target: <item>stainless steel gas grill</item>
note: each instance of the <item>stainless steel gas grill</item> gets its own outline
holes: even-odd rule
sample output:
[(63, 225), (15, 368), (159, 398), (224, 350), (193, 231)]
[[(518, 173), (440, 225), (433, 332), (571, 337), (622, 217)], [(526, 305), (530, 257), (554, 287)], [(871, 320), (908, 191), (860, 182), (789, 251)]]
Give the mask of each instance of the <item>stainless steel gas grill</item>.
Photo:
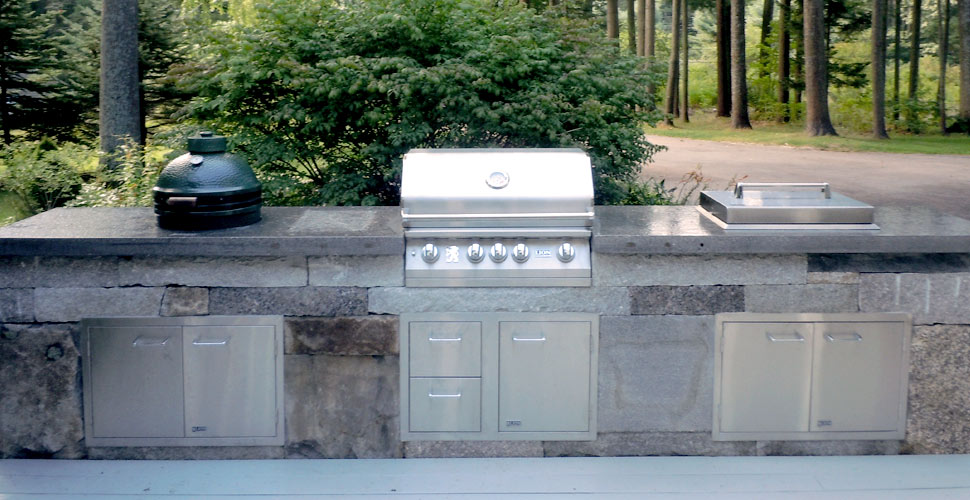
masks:
[(401, 202), (406, 244), (405, 267), (405, 284), (412, 287), (563, 286), (591, 286), (590, 235), (594, 215), (592, 173), (589, 157), (579, 149), (458, 149), (420, 150), (408, 151), (403, 160)]

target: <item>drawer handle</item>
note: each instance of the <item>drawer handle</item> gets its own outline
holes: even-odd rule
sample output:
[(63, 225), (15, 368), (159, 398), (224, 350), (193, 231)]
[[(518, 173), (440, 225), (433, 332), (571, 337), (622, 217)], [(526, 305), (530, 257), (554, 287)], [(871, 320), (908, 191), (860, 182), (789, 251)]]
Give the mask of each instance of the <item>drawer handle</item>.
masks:
[(462, 339), (462, 337), (452, 338), (438, 338), (429, 336), (428, 339), (429, 342), (460, 342)]
[(512, 337), (512, 340), (518, 342), (542, 342), (546, 341), (546, 337), (544, 336), (540, 338), (526, 338)]
[(209, 340), (197, 339), (193, 341), (193, 345), (202, 346), (216, 346), (227, 345), (230, 339), (228, 337), (223, 339)]
[(171, 337), (160, 338), (156, 337), (144, 337), (138, 336), (132, 343), (133, 346), (138, 347), (159, 347), (167, 345), (167, 344)]
[(825, 339), (829, 342), (860, 342), (863, 340), (862, 336), (857, 333), (852, 333), (843, 335), (835, 334), (839, 336), (834, 336), (831, 334), (826, 334)]
[(791, 337), (775, 337), (772, 333), (768, 332), (766, 335), (767, 339), (773, 342), (804, 342), (805, 338), (797, 332), (793, 332)]
[(458, 398), (462, 397), (460, 392), (456, 394), (436, 394), (429, 392), (428, 395), (429, 398)]

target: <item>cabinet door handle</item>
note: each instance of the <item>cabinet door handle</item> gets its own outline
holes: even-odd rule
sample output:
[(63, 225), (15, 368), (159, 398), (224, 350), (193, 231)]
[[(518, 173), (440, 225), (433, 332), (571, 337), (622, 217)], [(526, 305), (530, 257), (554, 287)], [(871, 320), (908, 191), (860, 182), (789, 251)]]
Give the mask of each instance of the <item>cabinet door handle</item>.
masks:
[(460, 392), (456, 394), (436, 394), (429, 392), (428, 395), (429, 398), (458, 398), (462, 397)]
[(546, 341), (546, 337), (545, 336), (538, 338), (526, 338), (514, 337), (513, 335), (512, 340), (518, 342), (542, 342)]
[(857, 333), (852, 333), (850, 334), (835, 334), (839, 336), (835, 336), (831, 334), (826, 334), (825, 337), (826, 341), (831, 342), (860, 342), (863, 340), (862, 336)]
[(430, 336), (428, 338), (429, 343), (430, 342), (460, 342), (462, 339), (462, 337), (452, 338), (438, 338)]
[(193, 341), (193, 345), (202, 346), (216, 346), (227, 345), (230, 339), (228, 337), (222, 339), (204, 340), (200, 338)]
[(138, 347), (159, 347), (167, 345), (167, 344), (170, 339), (170, 337), (161, 338), (157, 337), (146, 337), (138, 336), (132, 343), (133, 346)]
[(805, 338), (797, 332), (790, 333), (791, 336), (781, 336), (775, 337), (771, 332), (766, 332), (766, 338), (772, 342), (804, 342)]

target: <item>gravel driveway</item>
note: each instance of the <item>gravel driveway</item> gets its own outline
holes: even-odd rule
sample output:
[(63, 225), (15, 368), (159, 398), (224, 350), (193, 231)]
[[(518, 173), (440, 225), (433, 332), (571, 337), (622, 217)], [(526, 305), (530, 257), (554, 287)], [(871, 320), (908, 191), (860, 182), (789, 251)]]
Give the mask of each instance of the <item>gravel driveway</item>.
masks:
[(749, 182), (829, 182), (833, 190), (876, 206), (927, 206), (946, 213), (970, 219), (970, 156), (826, 151), (794, 147), (707, 141), (656, 136), (648, 136), (650, 142), (667, 146), (668, 150), (655, 155), (654, 162), (645, 166), (641, 177), (665, 179), (668, 186), (677, 186), (684, 174), (700, 166), (704, 176), (710, 179), (709, 189), (724, 190), (732, 178)]

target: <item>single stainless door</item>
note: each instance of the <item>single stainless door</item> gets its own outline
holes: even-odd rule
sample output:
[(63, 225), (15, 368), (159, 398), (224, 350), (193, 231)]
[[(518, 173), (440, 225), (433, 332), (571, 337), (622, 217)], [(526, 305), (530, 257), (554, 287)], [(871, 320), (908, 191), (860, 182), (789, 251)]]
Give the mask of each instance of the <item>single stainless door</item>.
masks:
[(409, 329), (410, 377), (446, 376), (451, 377), (481, 377), (481, 322), (473, 322), (433, 321), (435, 322), (410, 322)]
[(271, 326), (185, 326), (184, 332), (185, 406), (185, 436), (190, 437), (267, 437), (276, 435), (276, 409), (275, 328)]
[(724, 324), (721, 342), (722, 352), (721, 375), (720, 432), (775, 432), (808, 431), (812, 365), (812, 323), (783, 323), (737, 322)]
[(499, 432), (532, 431), (588, 431), (590, 422), (590, 376), (591, 324), (587, 322), (521, 321), (499, 323)]
[(900, 370), (903, 353), (903, 323), (873, 323), (834, 322), (816, 324), (815, 363), (811, 404), (811, 431), (876, 431), (895, 430), (899, 426)]
[(133, 326), (129, 327), (88, 327), (91, 376), (91, 402), (85, 401), (92, 407), (93, 437), (101, 438), (156, 437), (183, 437), (182, 337), (180, 327)]

